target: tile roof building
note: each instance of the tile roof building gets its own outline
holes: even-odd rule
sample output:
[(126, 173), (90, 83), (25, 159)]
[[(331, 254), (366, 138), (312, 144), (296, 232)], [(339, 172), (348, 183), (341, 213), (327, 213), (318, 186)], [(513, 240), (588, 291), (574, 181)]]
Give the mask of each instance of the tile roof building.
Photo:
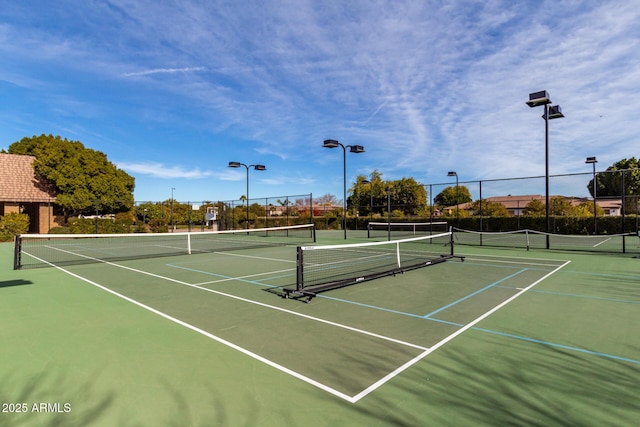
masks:
[(30, 156), (0, 153), (0, 215), (16, 212), (26, 213), (30, 219), (30, 233), (46, 233), (54, 226), (53, 205), (55, 201), (56, 194), (52, 186), (44, 179), (36, 174), (33, 165), (35, 157)]

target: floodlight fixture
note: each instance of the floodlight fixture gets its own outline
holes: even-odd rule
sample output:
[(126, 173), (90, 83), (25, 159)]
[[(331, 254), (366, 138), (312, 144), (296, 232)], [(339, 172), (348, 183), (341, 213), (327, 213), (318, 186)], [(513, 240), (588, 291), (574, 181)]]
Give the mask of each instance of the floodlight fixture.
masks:
[(328, 148), (336, 148), (339, 146), (343, 146), (336, 140), (328, 139), (324, 141), (323, 146), (323, 147)]
[(546, 228), (546, 248), (549, 249), (549, 245), (550, 221), (549, 179), (549, 120), (565, 117), (559, 105), (549, 106), (551, 103), (549, 93), (545, 90), (528, 94), (530, 100), (525, 103), (531, 108), (540, 106), (544, 106), (544, 113), (542, 116), (545, 122), (545, 206)]
[(535, 92), (529, 94), (529, 100), (525, 103), (530, 107), (536, 107), (542, 105), (546, 105), (551, 103), (548, 92), (545, 90), (543, 91)]
[(247, 200), (246, 208), (246, 228), (249, 229), (249, 169), (253, 168), (255, 170), (262, 171), (266, 171), (266, 166), (261, 164), (249, 165), (240, 162), (232, 161), (228, 163), (228, 167), (234, 168), (238, 168), (242, 166), (246, 167), (246, 202)]
[(455, 176), (456, 178), (456, 226), (458, 227), (460, 226), (459, 221), (459, 203), (460, 205), (459, 198), (459, 193), (458, 174), (454, 171), (449, 171), (446, 176)]
[(356, 153), (356, 154), (365, 152), (364, 146), (360, 145), (344, 145), (338, 141), (332, 139), (328, 139), (323, 141), (323, 147), (328, 148), (333, 148), (342, 147), (343, 151), (343, 214), (342, 225), (344, 232), (344, 239), (347, 240), (346, 225), (346, 148), (349, 148), (351, 153)]
[(549, 106), (548, 109), (547, 116), (549, 120), (560, 118), (564, 118), (564, 114), (562, 113), (561, 108), (558, 104), (554, 106)]

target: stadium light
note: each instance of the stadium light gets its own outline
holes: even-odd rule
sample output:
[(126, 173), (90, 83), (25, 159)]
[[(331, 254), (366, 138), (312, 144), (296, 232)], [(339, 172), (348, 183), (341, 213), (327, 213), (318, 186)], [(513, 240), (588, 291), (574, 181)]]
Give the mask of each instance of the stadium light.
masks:
[[(525, 103), (532, 108), (540, 106), (544, 106), (544, 113), (542, 116), (545, 122), (545, 205), (546, 227), (546, 232), (550, 234), (550, 215), (549, 186), (549, 128), (548, 121), (552, 119), (563, 118), (564, 116), (559, 105), (549, 106), (551, 102), (548, 92), (546, 90), (542, 91), (536, 92), (529, 94), (529, 100)], [(546, 248), (549, 249), (549, 236), (547, 233), (546, 240)]]
[(458, 228), (460, 226), (459, 221), (459, 193), (458, 174), (454, 171), (449, 171), (447, 175), (451, 177), (454, 176), (456, 177), (456, 224)]
[(596, 157), (587, 157), (585, 163), (593, 165), (593, 199), (594, 221), (594, 234), (597, 234), (597, 212), (596, 208), (597, 208), (596, 200), (597, 196), (596, 173), (595, 169), (597, 161)]
[(228, 163), (228, 167), (234, 168), (238, 168), (242, 166), (246, 167), (246, 229), (249, 229), (249, 169), (252, 168), (259, 171), (266, 171), (266, 166), (261, 164), (251, 165), (247, 165), (243, 163), (239, 162), (232, 161)]
[(346, 225), (346, 148), (350, 148), (350, 152), (356, 154), (365, 152), (364, 146), (358, 145), (344, 145), (336, 140), (328, 139), (323, 141), (323, 147), (328, 148), (333, 148), (342, 147), (343, 151), (343, 214), (342, 225), (344, 232), (344, 239), (347, 240)]

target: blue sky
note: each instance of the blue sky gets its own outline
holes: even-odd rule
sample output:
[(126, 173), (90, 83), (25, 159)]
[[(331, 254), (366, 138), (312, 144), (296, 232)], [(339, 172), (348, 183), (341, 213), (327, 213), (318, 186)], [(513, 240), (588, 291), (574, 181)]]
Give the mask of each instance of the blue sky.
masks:
[[(28, 135), (57, 134), (106, 153), (110, 160), (136, 178), (136, 200), (165, 200), (173, 196), (180, 201), (237, 199), (246, 192), (246, 170), (227, 168), (228, 161), (266, 165), (267, 171), (250, 171), (250, 197), (260, 197), (314, 193), (314, 198), (329, 193), (342, 198), (342, 150), (321, 148), (326, 138), (365, 146), (365, 154), (347, 154), (347, 180), (352, 184), (356, 175), (378, 170), (386, 180), (412, 177), (423, 184), (448, 182), (447, 171), (456, 170), (461, 181), (544, 175), (544, 125), (541, 108), (531, 109), (525, 105), (529, 93), (546, 89), (567, 117), (550, 122), (550, 174), (590, 172), (584, 158), (597, 155), (599, 171), (624, 158), (639, 157), (640, 67), (640, 9), (638, 1), (344, 1), (60, 0), (56, 1), (0, 0), (0, 149)], [(544, 187), (506, 189), (510, 194), (543, 193)], [(587, 195), (583, 184), (569, 192)]]

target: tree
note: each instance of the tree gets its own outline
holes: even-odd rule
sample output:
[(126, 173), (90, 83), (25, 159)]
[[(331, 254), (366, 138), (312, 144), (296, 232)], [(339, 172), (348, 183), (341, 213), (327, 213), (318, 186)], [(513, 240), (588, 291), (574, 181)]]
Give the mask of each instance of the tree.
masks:
[(59, 136), (47, 135), (28, 137), (9, 145), (9, 153), (14, 154), (30, 155), (35, 157), (34, 168), (36, 173), (51, 182), (57, 193), (56, 204), (61, 209), (66, 223), (71, 215), (92, 214), (98, 210), (102, 213), (116, 213), (130, 210), (134, 203), (133, 192), (135, 179), (107, 160), (107, 156), (102, 152), (86, 148), (81, 142), (63, 139)]
[(341, 201), (336, 198), (336, 196), (328, 193), (316, 199), (315, 200), (314, 204), (321, 206), (333, 206), (337, 205), (341, 203)]
[(523, 213), (526, 216), (537, 216), (537, 217), (546, 215), (546, 211), (545, 204), (541, 200), (535, 199), (529, 202), (524, 208)]
[[(573, 211), (574, 215), (579, 216), (593, 216), (594, 212), (593, 211), (593, 201), (582, 201), (579, 205), (575, 206)], [(596, 208), (596, 216), (603, 216), (605, 212), (604, 213), (604, 209), (597, 205)]]
[[(597, 198), (622, 198), (624, 193), (626, 209), (629, 214), (635, 212), (637, 200), (640, 195), (640, 159), (632, 157), (629, 159), (623, 159), (615, 163), (611, 166), (607, 168), (606, 172), (601, 172), (596, 174), (597, 188), (596, 194)], [(592, 197), (594, 196), (593, 185), (593, 178), (588, 183), (587, 187)], [(623, 177), (624, 173), (624, 192), (622, 187)]]
[(395, 216), (415, 215), (426, 206), (427, 193), (425, 188), (412, 178), (403, 178), (398, 180), (388, 181), (383, 181), (381, 178), (382, 174), (376, 170), (371, 175), (369, 180), (365, 175), (359, 175), (353, 185), (349, 190), (351, 194), (348, 198), (348, 205), (357, 208), (361, 215), (377, 214), (384, 215), (387, 211), (388, 198), (390, 200), (392, 209), (398, 211)]
[(472, 201), (471, 193), (466, 186), (461, 185), (456, 188), (456, 186), (451, 186), (446, 188), (441, 192), (434, 198), (434, 203), (438, 205), (443, 207), (454, 206), (458, 204), (462, 204), (467, 203)]
[(373, 171), (368, 179), (365, 175), (358, 175), (355, 182), (348, 191), (351, 193), (347, 201), (349, 206), (354, 207), (359, 211), (360, 215), (371, 215), (374, 213), (381, 214), (386, 208), (386, 183), (381, 180), (382, 174), (376, 170)]
[(567, 198), (559, 196), (551, 197), (550, 202), (550, 210), (549, 208), (550, 215), (561, 216), (569, 216), (573, 215), (575, 210), (571, 203)]
[[(314, 200), (314, 205), (321, 207), (322, 214), (325, 216), (335, 213), (334, 211), (334, 207), (341, 204), (341, 200), (339, 200), (333, 195), (328, 193)], [(342, 208), (338, 209), (341, 213)]]
[(427, 194), (425, 187), (419, 184), (412, 178), (401, 178), (403, 179), (393, 181), (389, 183), (390, 198), (391, 206), (395, 209), (400, 211), (406, 215), (415, 215), (426, 206)]
[[(489, 201), (482, 199), (482, 215), (484, 216), (501, 217), (505, 217), (510, 215), (507, 209), (502, 203), (498, 203)], [(480, 215), (480, 201), (478, 200), (473, 202), (472, 207), (475, 213)]]

